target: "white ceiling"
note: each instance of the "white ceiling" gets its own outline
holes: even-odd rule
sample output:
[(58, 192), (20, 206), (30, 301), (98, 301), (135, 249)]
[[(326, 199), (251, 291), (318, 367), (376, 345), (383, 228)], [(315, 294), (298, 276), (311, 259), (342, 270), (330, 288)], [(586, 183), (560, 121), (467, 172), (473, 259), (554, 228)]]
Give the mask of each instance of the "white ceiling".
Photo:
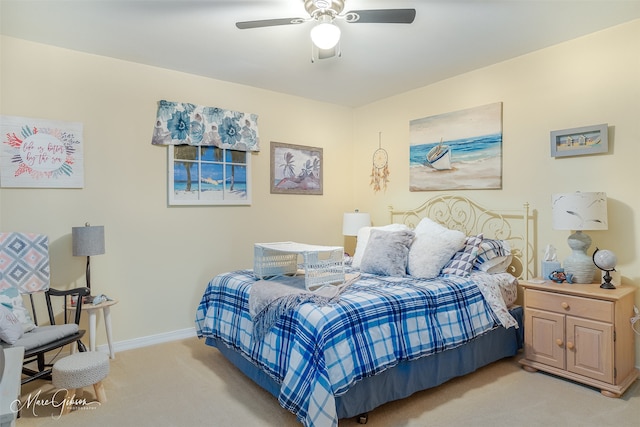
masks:
[(393, 0), (347, 0), (345, 10), (397, 8), (415, 8), (417, 12), (414, 24), (350, 24), (340, 21), (342, 57), (312, 63), (309, 33), (313, 23), (243, 30), (235, 28), (235, 22), (273, 18), (306, 17), (303, 0), (0, 0), (0, 34), (85, 52), (166, 68), (346, 106), (356, 107), (609, 27), (640, 18), (640, 0), (465, 0), (431, 0), (415, 1)]

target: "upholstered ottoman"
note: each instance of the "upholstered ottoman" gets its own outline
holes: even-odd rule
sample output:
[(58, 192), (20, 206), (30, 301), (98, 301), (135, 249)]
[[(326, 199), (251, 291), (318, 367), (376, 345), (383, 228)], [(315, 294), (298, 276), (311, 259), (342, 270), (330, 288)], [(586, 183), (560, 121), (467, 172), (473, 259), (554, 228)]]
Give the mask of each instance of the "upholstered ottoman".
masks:
[[(106, 395), (102, 382), (109, 373), (109, 356), (105, 353), (97, 352), (79, 352), (63, 358), (57, 361), (52, 368), (52, 382), (54, 387), (62, 389), (67, 389), (69, 392), (68, 397), (77, 396), (83, 387), (93, 385), (96, 397), (101, 404), (107, 402)], [(66, 412), (70, 411), (72, 405), (65, 405)]]

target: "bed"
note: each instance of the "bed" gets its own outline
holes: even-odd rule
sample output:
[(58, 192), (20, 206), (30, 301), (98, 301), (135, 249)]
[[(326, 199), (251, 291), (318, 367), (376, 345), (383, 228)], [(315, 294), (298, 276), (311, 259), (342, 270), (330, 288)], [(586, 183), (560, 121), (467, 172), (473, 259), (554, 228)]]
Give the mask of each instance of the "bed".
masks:
[[(493, 212), (464, 197), (444, 195), (433, 198), (415, 209), (397, 210), (390, 207), (390, 225), (386, 227), (368, 227), (359, 232), (356, 251), (351, 264), (345, 267), (346, 276), (354, 279), (329, 301), (304, 300), (277, 315), (265, 332), (256, 335), (250, 303), (252, 286), (263, 286), (252, 270), (233, 271), (216, 276), (208, 284), (196, 312), (196, 334), (219, 351), (246, 375), (269, 392), (305, 426), (337, 426), (339, 418), (358, 417), (364, 424), (368, 412), (387, 402), (404, 398), (418, 391), (433, 387), (503, 358), (516, 355), (522, 345), (523, 310), (516, 304), (517, 278), (529, 278), (534, 265), (532, 245), (529, 238), (536, 224), (526, 203), (520, 210)], [(383, 251), (395, 246), (402, 247), (405, 274), (397, 274), (393, 266), (379, 266), (380, 260), (396, 259)], [(441, 259), (448, 252), (454, 251), (434, 277), (422, 254), (429, 253)], [(503, 251), (486, 250), (489, 243), (500, 246)], [(484, 268), (495, 261), (500, 260), (500, 268)], [(434, 230), (449, 237), (441, 241)], [(438, 241), (437, 251), (427, 245)]]

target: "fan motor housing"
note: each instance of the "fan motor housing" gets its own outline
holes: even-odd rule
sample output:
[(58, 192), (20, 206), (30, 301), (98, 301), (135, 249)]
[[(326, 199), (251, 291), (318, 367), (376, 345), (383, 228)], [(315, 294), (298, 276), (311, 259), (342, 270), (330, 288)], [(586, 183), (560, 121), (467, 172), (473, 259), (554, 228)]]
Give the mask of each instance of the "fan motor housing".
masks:
[(308, 13), (316, 20), (320, 15), (328, 15), (333, 18), (342, 12), (344, 8), (344, 0), (305, 0), (305, 8)]

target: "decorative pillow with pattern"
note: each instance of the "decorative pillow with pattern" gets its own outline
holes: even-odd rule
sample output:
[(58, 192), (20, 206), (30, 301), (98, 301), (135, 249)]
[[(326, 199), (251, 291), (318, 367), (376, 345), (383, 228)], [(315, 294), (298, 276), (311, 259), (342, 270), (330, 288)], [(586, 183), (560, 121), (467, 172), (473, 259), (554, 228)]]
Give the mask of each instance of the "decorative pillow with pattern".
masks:
[[(23, 329), (21, 324), (17, 317), (13, 313), (11, 309), (0, 303), (0, 340), (12, 345), (23, 335)], [(1, 347), (0, 351), (2, 351)]]
[(464, 247), (457, 252), (453, 256), (441, 271), (441, 275), (455, 275), (464, 277), (468, 276), (473, 268), (475, 262), (478, 254), (479, 248), (483, 240), (483, 235), (482, 233), (475, 236), (469, 236), (466, 238)]
[(415, 233), (409, 230), (397, 231), (387, 231), (373, 229), (370, 233), (369, 239), (361, 262), (360, 269), (362, 272), (380, 275), (402, 277), (406, 276), (407, 260), (410, 247)]
[(20, 322), (25, 333), (35, 328), (35, 324), (32, 319), (28, 311), (24, 306), (22, 296), (15, 287), (10, 287), (5, 289), (0, 290), (0, 304), (1, 304), (7, 307), (11, 307), (11, 311)]
[(482, 271), (493, 274), (505, 272), (511, 263), (512, 262), (512, 258), (510, 246), (508, 242), (503, 240), (489, 239), (484, 239), (479, 249), (477, 258), (473, 268)]

